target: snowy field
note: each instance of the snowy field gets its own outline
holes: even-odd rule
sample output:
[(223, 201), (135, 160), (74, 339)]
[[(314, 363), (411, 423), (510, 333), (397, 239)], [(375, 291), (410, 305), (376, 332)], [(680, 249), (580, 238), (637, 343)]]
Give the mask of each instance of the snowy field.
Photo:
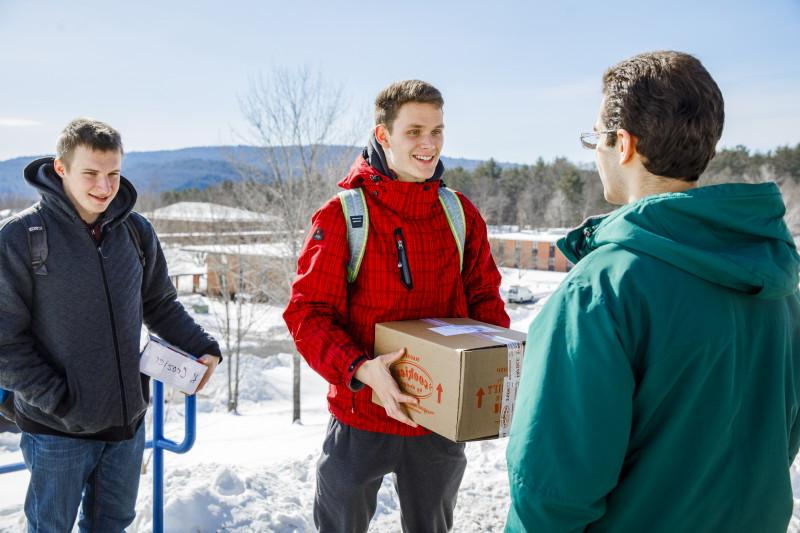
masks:
[[(198, 396), (198, 437), (194, 448), (186, 455), (165, 454), (165, 532), (263, 532), (300, 533), (313, 531), (312, 506), (316, 463), (328, 420), (325, 383), (304, 364), (302, 379), (302, 424), (292, 424), (290, 339), (281, 319), (281, 310), (256, 303), (256, 318), (242, 357), (239, 415), (226, 412), (227, 386), (227, 362), (220, 366), (209, 386)], [(509, 502), (504, 454), (506, 439), (467, 444), (468, 467), (459, 493), (454, 532), (485, 532), (502, 531)], [(28, 473), (24, 472), (0, 476), (0, 532), (25, 531), (22, 507)], [(399, 532), (399, 504), (388, 477), (379, 491), (377, 511), (369, 531)], [(544, 297), (559, 284), (564, 274), (504, 269), (503, 291), (511, 284), (527, 285), (536, 296)], [(136, 519), (129, 531), (144, 532), (152, 530), (152, 461), (149, 449), (144, 456), (147, 468), (141, 479)], [(183, 436), (183, 397), (176, 394), (167, 407), (167, 437), (180, 442)], [(525, 331), (542, 304), (542, 298), (534, 304), (509, 306), (513, 329)], [(0, 433), (0, 465), (21, 461), (16, 434)], [(792, 467), (792, 483), (796, 495), (794, 515), (788, 531), (800, 533), (800, 460)], [(219, 325), (210, 313), (194, 315), (210, 331), (218, 331)], [(189, 308), (200, 301), (196, 295), (181, 298)]]

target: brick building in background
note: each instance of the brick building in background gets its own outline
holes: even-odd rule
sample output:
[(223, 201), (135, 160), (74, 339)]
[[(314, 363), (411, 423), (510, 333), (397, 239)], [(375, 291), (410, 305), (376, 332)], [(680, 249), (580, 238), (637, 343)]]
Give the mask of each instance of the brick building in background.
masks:
[(505, 228), (490, 228), (489, 235), (489, 240), (493, 256), (499, 267), (530, 269), (563, 272), (568, 272), (573, 266), (557, 248), (556, 242), (566, 234), (566, 229), (551, 229), (544, 231), (525, 230), (519, 231), (505, 231)]

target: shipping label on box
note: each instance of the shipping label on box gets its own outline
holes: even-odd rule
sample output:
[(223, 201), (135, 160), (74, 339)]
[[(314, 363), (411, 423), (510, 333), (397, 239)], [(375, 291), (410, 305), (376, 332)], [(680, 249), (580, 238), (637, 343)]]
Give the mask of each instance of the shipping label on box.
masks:
[(140, 372), (166, 384), (176, 388), (189, 395), (194, 394), (208, 367), (196, 361), (195, 357), (173, 346), (156, 336), (150, 335), (149, 340), (140, 358)]
[[(432, 431), (458, 442), (491, 438), (505, 435), (510, 423), (522, 362), (525, 334), (515, 331), (465, 318), (442, 318), (382, 323), (376, 325), (375, 353), (380, 355), (406, 347), (406, 354), (392, 366), (392, 373), (403, 391), (419, 399), (419, 405), (403, 404), (413, 421)], [(373, 401), (381, 403), (374, 392)]]

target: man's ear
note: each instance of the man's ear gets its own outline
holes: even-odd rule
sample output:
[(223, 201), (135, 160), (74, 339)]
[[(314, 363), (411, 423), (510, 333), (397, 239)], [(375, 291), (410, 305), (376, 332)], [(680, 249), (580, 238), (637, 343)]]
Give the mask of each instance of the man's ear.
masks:
[(67, 171), (66, 166), (62, 160), (58, 158), (54, 160), (54, 168), (59, 177), (63, 179), (65, 177), (66, 171)]
[(619, 164), (623, 165), (631, 161), (637, 153), (636, 148), (638, 138), (626, 130), (624, 129), (617, 129), (617, 141), (616, 146), (619, 157)]
[(375, 126), (374, 131), (375, 136), (379, 144), (385, 149), (390, 148), (389, 137), (389, 132), (387, 127), (383, 124), (379, 124)]

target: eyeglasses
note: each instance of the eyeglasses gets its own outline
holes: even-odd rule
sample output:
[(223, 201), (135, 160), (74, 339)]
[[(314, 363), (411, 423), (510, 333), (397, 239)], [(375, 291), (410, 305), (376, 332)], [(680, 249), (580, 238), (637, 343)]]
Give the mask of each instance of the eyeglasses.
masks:
[(616, 133), (617, 130), (606, 130), (598, 132), (586, 132), (580, 133), (580, 141), (583, 148), (591, 150), (595, 150), (597, 146), (599, 139), (600, 135), (605, 134), (612, 133)]

